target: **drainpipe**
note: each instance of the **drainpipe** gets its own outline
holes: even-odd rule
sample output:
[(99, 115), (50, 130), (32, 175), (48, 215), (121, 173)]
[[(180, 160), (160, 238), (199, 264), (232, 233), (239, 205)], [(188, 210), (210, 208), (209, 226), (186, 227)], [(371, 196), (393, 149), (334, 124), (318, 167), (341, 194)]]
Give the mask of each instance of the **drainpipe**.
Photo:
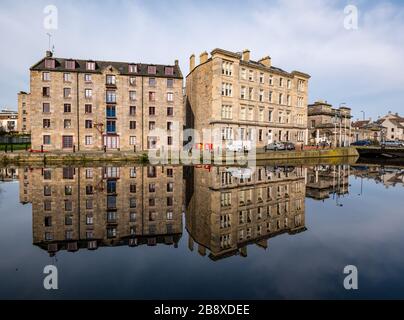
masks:
[(76, 103), (77, 123), (77, 151), (80, 151), (80, 131), (79, 114), (80, 109), (79, 106), (79, 74), (77, 71), (76, 76), (77, 86), (76, 91), (77, 89), (76, 95), (77, 99)]
[(145, 77), (141, 76), (142, 82), (142, 96), (141, 101), (142, 119), (142, 145), (141, 143), (142, 153), (144, 150), (144, 130), (145, 125), (144, 122), (144, 78)]

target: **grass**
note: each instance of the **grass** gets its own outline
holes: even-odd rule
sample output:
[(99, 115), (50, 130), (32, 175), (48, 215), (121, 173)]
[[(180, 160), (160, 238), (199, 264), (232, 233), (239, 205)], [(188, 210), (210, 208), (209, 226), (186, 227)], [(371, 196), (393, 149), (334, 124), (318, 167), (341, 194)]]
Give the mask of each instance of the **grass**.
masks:
[[(25, 144), (13, 144), (13, 149), (14, 151), (23, 150), (29, 150), (31, 146), (24, 143)], [(0, 144), (0, 151), (5, 151), (7, 145), (7, 148), (8, 152), (11, 152), (11, 145), (9, 144)]]

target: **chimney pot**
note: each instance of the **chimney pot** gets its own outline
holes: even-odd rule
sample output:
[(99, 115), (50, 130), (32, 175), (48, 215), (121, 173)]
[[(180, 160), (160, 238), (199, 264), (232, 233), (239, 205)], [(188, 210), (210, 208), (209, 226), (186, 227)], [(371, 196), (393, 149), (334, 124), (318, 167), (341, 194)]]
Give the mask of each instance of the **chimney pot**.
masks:
[(267, 67), (271, 67), (271, 58), (270, 56), (266, 56), (259, 60), (259, 64), (260, 63)]
[(200, 64), (205, 63), (208, 59), (208, 54), (205, 50), (204, 52), (200, 54)]
[(193, 53), (190, 57), (190, 73), (195, 67), (195, 56)]
[(242, 60), (245, 61), (250, 61), (250, 50), (246, 49), (244, 51), (243, 49), (242, 56)]
[(46, 56), (47, 58), (51, 58), (53, 55), (52, 51), (48, 51), (50, 50), (46, 51)]

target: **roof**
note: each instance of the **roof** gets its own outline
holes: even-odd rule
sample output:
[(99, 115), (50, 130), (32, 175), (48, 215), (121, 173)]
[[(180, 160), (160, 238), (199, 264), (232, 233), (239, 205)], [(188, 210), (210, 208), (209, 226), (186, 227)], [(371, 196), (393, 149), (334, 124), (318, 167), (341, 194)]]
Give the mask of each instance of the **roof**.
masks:
[[(183, 77), (182, 73), (178, 64), (172, 65), (149, 64), (126, 62), (102, 61), (60, 58), (54, 57), (45, 57), (29, 69), (36, 71), (45, 71), (52, 70), (50, 71), (69, 72), (92, 73), (100, 73), (106, 68), (111, 66), (117, 70), (123, 75), (144, 76), (162, 77), (169, 78), (177, 78), (182, 79)], [(45, 67), (45, 59), (51, 59), (55, 60), (55, 68), (50, 69)], [(75, 61), (75, 69), (65, 69), (65, 61)], [(95, 62), (95, 70), (86, 70), (86, 62)], [(165, 75), (165, 67), (173, 67), (174, 71), (173, 75)], [(137, 65), (137, 73), (129, 73), (129, 65)], [(156, 74), (148, 74), (148, 66), (156, 66)]]
[(363, 120), (361, 121), (357, 121), (352, 123), (352, 126), (358, 128), (362, 128), (370, 123), (370, 120)]

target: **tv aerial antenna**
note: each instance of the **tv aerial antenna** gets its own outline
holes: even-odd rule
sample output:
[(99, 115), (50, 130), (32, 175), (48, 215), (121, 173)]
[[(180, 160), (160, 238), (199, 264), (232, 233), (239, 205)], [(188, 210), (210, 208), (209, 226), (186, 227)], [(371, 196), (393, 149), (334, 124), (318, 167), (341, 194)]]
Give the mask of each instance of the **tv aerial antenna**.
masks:
[(48, 50), (53, 53), (54, 53), (55, 47), (52, 43), (52, 34), (48, 33), (45, 34), (48, 36)]

